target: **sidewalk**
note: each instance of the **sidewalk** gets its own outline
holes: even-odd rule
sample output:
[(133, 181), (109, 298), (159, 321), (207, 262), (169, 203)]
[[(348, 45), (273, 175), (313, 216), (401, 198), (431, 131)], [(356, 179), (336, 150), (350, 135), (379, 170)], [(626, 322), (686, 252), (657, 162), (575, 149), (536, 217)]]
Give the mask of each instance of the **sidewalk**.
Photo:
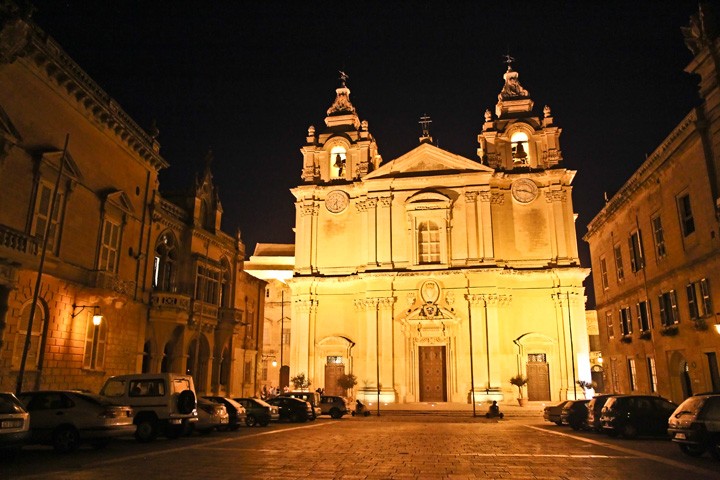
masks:
[[(381, 414), (396, 415), (446, 415), (461, 414), (472, 415), (473, 408), (471, 404), (463, 403), (437, 402), (416, 402), (414, 403), (384, 403), (380, 405), (380, 410)], [(521, 407), (516, 403), (500, 403), (500, 410), (508, 417), (535, 417), (542, 418), (544, 408), (548, 405), (556, 404), (550, 401), (544, 402), (527, 402), (526, 406)], [(478, 402), (475, 407), (476, 414), (483, 415), (488, 411), (489, 404), (485, 402), (482, 403)], [(368, 402), (367, 406), (370, 412), (375, 413), (378, 405), (374, 402)]]

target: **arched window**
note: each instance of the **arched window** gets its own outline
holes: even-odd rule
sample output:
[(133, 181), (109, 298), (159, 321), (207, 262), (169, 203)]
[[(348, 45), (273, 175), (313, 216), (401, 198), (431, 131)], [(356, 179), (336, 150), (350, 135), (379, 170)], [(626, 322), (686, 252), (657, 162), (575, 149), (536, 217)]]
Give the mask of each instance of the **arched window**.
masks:
[(173, 292), (176, 290), (175, 281), (175, 271), (177, 256), (177, 246), (173, 235), (169, 233), (163, 233), (159, 239), (155, 251), (153, 281), (153, 288), (160, 291)]
[(220, 360), (219, 382), (221, 386), (227, 387), (229, 381), (231, 361), (229, 348), (225, 347), (222, 352), (222, 356)]
[(432, 221), (424, 221), (419, 224), (418, 231), (418, 246), (419, 264), (435, 264), (440, 263), (440, 230), (437, 224)]
[(512, 134), (511, 139), (512, 151), (513, 165), (529, 165), (529, 148), (528, 135), (523, 132), (519, 131)]
[(331, 178), (342, 178), (345, 176), (346, 158), (346, 149), (342, 146), (339, 145), (332, 147), (330, 154), (330, 164)]
[[(26, 359), (25, 368), (29, 370), (33, 370), (37, 368), (40, 349), (41, 335), (46, 316), (45, 311), (41, 304), (37, 303), (31, 330), (29, 334), (30, 338), (30, 343)], [(23, 308), (21, 312), (13, 353), (13, 364), (14, 368), (19, 368), (21, 363), (24, 347), (28, 333), (28, 326), (32, 304), (28, 303)]]

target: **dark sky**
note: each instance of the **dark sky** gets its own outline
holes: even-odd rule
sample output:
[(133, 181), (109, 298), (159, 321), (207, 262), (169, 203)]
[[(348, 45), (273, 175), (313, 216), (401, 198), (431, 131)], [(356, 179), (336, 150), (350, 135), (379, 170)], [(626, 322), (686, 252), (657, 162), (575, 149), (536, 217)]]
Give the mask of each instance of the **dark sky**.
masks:
[(293, 243), (294, 205), (289, 189), (299, 184), (302, 159), (299, 151), (310, 124), (321, 127), (337, 86), (338, 69), (350, 74), (351, 99), (362, 120), (367, 120), (386, 163), (418, 145), (419, 117), (427, 112), (432, 118), (431, 132), (439, 147), (474, 160), (485, 108), (494, 109), (504, 73), (503, 54), (513, 55), (522, 86), (530, 92), (538, 116), (547, 103), (560, 128), (565, 167), (577, 170), (573, 201), (578, 214), (578, 234), (584, 266), (590, 266), (586, 245), (581, 239), (588, 222), (602, 209), (604, 191), (612, 195), (698, 101), (697, 80), (682, 71), (691, 59), (680, 31), (697, 8), (697, 1), (514, 2), (392, 1), (333, 2), (108, 0), (88, 1), (35, 0), (35, 22), (58, 41), (73, 59), (145, 129), (157, 120), (162, 153), (172, 166), (161, 173), (161, 191), (190, 186), (209, 147), (215, 152), (214, 173), (225, 212), (222, 228), (231, 234), (239, 227), (249, 255), (257, 242)]

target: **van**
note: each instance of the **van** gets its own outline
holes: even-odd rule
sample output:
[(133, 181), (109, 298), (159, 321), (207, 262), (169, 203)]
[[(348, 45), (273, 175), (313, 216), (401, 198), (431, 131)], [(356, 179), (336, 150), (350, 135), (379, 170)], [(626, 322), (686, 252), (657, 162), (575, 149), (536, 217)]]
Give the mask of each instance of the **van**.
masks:
[(287, 396), (304, 400), (311, 404), (313, 411), (313, 415), (311, 420), (314, 420), (323, 413), (320, 406), (320, 394), (315, 391), (289, 391), (281, 394), (281, 396)]
[(134, 422), (137, 427), (135, 436), (138, 441), (145, 442), (152, 441), (161, 433), (170, 438), (176, 438), (190, 430), (191, 425), (198, 421), (197, 402), (192, 376), (170, 373), (146, 373), (115, 376), (107, 379), (100, 393), (118, 403), (131, 406), (135, 412)]

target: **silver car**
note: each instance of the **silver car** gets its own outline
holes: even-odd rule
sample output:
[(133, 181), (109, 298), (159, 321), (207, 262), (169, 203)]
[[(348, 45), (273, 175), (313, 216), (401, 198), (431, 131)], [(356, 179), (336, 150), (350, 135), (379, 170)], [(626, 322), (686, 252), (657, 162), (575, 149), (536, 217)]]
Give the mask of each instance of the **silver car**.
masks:
[(13, 393), (8, 393), (0, 392), (0, 450), (12, 449), (17, 450), (29, 440), (30, 434), (29, 426), (30, 422), (29, 414), (21, 402), (17, 399)]
[(30, 416), (31, 443), (52, 445), (56, 451), (63, 453), (74, 451), (85, 441), (96, 447), (103, 447), (113, 438), (126, 435), (133, 435), (136, 428), (133, 422), (133, 409), (129, 406), (122, 406), (115, 404), (109, 399), (100, 395), (71, 390), (48, 390), (21, 393), (17, 396), (26, 406)]

